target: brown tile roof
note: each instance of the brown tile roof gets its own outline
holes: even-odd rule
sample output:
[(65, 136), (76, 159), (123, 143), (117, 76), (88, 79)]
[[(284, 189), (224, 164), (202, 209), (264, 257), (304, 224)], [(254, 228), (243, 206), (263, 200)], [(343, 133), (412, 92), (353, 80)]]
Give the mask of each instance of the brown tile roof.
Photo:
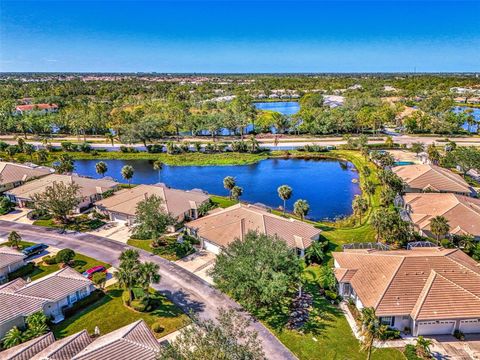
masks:
[(16, 182), (24, 181), (45, 176), (52, 173), (53, 169), (48, 168), (44, 167), (33, 167), (21, 164), (17, 164), (8, 162), (0, 162), (0, 185), (8, 184)]
[(34, 194), (45, 192), (46, 187), (51, 186), (54, 182), (68, 184), (76, 183), (80, 187), (79, 191), (82, 198), (91, 196), (115, 188), (118, 184), (117, 182), (107, 179), (93, 179), (76, 175), (68, 175), (52, 174), (42, 178), (30, 181), (14, 189), (7, 191), (7, 193), (23, 199), (31, 199)]
[(73, 357), (72, 360), (129, 360), (133, 359), (138, 360), (155, 360), (161, 350), (161, 346), (149, 328), (143, 320), (140, 320), (100, 337), (94, 341), (83, 350)]
[(58, 340), (31, 358), (31, 360), (69, 360), (84, 349), (93, 341), (92, 339), (86, 330), (81, 331), (65, 338)]
[(434, 191), (443, 192), (466, 193), (470, 193), (471, 191), (470, 187), (460, 175), (454, 173), (447, 169), (433, 165), (408, 165), (395, 167), (391, 170), (398, 176), (412, 189), (425, 190), (429, 189)]
[(0, 269), (4, 268), (12, 264), (14, 264), (25, 259), (25, 255), (21, 253), (21, 252), (9, 247), (0, 247)]
[(375, 308), (377, 316), (398, 315), (411, 315), (413, 319), (425, 320), (479, 317), (480, 313), (480, 267), (475, 261), (458, 249), (426, 248), (418, 248), (413, 250), (384, 251), (368, 250), (359, 250), (332, 253), (339, 267), (335, 271), (337, 280), (341, 274), (345, 275), (348, 270), (356, 270), (349, 281), (364, 306)]
[(0, 358), (3, 360), (30, 360), (33, 356), (47, 347), (55, 341), (54, 334), (50, 332), (21, 344), (6, 350), (0, 352)]
[(480, 236), (480, 199), (455, 194), (437, 193), (407, 193), (403, 198), (409, 217), (417, 228), (423, 230), (430, 230), (430, 222), (433, 217), (438, 216), (444, 216), (448, 221), (451, 229), (451, 233), (460, 235), (469, 234), (476, 236)]
[(96, 202), (97, 206), (112, 212), (125, 214), (131, 216), (135, 216), (136, 207), (139, 202), (150, 196), (155, 195), (159, 197), (163, 200), (163, 204), (164, 210), (173, 216), (177, 217), (193, 208), (196, 208), (209, 199), (208, 195), (200, 191), (195, 190), (187, 191), (169, 188), (161, 184), (155, 185), (140, 185), (130, 189), (126, 189), (118, 191), (112, 196)]
[(0, 287), (0, 318), (0, 324), (10, 320), (19, 316), (27, 316), (35, 312), (43, 309), (44, 304), (62, 299), (76, 291), (82, 289), (91, 284), (91, 281), (84, 277), (76, 271), (66, 266), (65, 268), (29, 283), (21, 279), (17, 279)]
[(222, 247), (226, 247), (236, 239), (242, 239), (248, 231), (257, 231), (262, 234), (275, 235), (286, 242), (289, 247), (304, 249), (309, 247), (314, 239), (319, 235), (321, 231), (313, 226), (304, 222), (292, 219), (288, 219), (275, 215), (264, 209), (253, 205), (238, 204), (187, 223), (186, 226), (196, 230), (198, 235), (203, 238)]

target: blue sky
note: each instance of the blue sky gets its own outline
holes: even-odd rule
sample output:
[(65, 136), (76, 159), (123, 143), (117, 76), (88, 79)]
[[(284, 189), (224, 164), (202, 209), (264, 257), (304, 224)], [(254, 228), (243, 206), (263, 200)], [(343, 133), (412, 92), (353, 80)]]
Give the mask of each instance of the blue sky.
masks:
[(416, 66), (418, 72), (441, 71), (480, 71), (480, 1), (291, 1), (158, 1), (18, 1), (0, 0), (0, 71), (6, 71), (155, 72), (382, 72), (413, 71)]

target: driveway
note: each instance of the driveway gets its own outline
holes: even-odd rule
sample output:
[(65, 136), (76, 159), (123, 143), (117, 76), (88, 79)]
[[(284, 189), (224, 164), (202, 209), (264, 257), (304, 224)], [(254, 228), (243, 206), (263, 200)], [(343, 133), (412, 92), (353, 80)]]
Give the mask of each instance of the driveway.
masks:
[(179, 266), (191, 272), (207, 282), (213, 285), (213, 280), (209, 274), (209, 270), (211, 270), (215, 263), (216, 255), (210, 252), (202, 250), (174, 262)]
[(94, 235), (108, 238), (117, 241), (119, 241), (126, 244), (131, 235), (130, 228), (123, 223), (117, 222), (109, 222), (97, 230), (90, 231), (87, 233)]
[(432, 342), (431, 350), (435, 358), (439, 360), (469, 360), (480, 359), (480, 334), (466, 334), (466, 341), (461, 341), (450, 335), (446, 335), (436, 336), (431, 338)]
[[(174, 263), (139, 249), (142, 261), (151, 261), (160, 265), (161, 283), (152, 287), (165, 295), (186, 313), (195, 312), (200, 319), (215, 319), (219, 308), (228, 308), (237, 310), (243, 316), (249, 317), (248, 313), (244, 312), (238, 304), (227, 296), (217, 290), (205, 281)], [(116, 241), (86, 233), (76, 233), (60, 234), (58, 230), (0, 220), (0, 238), (7, 236), (10, 231), (14, 230), (18, 232), (24, 240), (61, 248), (70, 248), (75, 251), (108, 263), (114, 266), (118, 266), (118, 258), (121, 252), (131, 247)], [(253, 322), (251, 328), (258, 332), (258, 336), (262, 343), (266, 356), (270, 359), (297, 359), (266, 327), (259, 322)]]

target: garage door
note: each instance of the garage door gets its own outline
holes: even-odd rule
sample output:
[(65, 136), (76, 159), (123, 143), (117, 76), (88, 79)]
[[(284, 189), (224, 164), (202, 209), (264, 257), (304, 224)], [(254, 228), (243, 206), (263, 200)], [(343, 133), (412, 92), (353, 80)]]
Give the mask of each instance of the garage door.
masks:
[(218, 255), (220, 252), (220, 248), (218, 246), (211, 243), (207, 241), (204, 241), (204, 246), (205, 250), (206, 250)]
[(455, 326), (455, 321), (422, 321), (424, 322), (419, 322), (418, 327), (418, 335), (435, 335), (448, 334), (452, 334)]
[(477, 319), (472, 319), (468, 320), (462, 320), (460, 321), (459, 330), (465, 333), (480, 333), (480, 321)]

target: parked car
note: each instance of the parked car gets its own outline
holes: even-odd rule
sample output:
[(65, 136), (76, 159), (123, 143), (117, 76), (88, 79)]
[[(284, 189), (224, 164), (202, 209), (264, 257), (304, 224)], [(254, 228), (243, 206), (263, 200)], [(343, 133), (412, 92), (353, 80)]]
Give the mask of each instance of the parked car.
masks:
[(49, 247), (45, 244), (37, 244), (26, 248), (22, 250), (22, 253), (28, 257), (39, 254)]
[(91, 268), (87, 270), (82, 274), (83, 276), (89, 278), (87, 279), (91, 279), (95, 273), (100, 272), (106, 272), (107, 270), (104, 266), (100, 265)]

